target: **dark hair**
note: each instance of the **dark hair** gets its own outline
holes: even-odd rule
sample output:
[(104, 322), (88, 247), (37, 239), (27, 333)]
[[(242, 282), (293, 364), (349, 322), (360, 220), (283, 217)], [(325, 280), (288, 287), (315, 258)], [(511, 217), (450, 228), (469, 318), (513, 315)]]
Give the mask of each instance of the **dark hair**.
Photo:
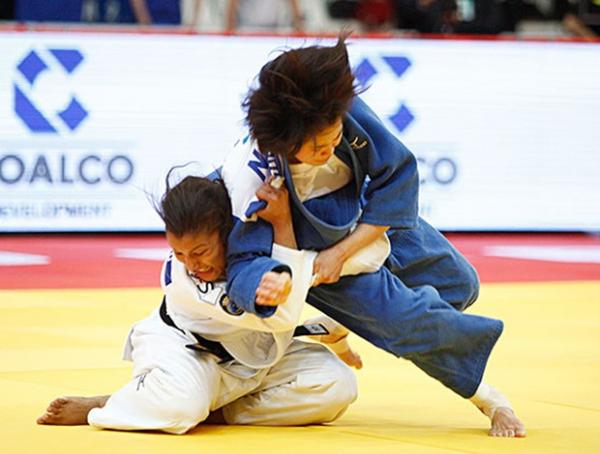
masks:
[(349, 34), (341, 34), (333, 47), (313, 46), (286, 51), (263, 66), (258, 76), (258, 87), (249, 91), (242, 105), (246, 112), (246, 122), (261, 151), (268, 151), (289, 157), (295, 155), (306, 140), (334, 123), (336, 119), (345, 114), (357, 92), (357, 86), (350, 67), (345, 40)]
[(164, 222), (166, 230), (178, 237), (188, 234), (192, 234), (201, 232), (210, 233), (218, 231), (224, 245), (233, 225), (231, 203), (223, 181), (219, 179), (212, 180), (206, 177), (187, 176), (173, 187), (170, 186), (169, 180), (174, 170), (185, 166), (175, 166), (170, 169), (166, 178), (166, 189), (159, 203), (154, 202), (154, 208)]

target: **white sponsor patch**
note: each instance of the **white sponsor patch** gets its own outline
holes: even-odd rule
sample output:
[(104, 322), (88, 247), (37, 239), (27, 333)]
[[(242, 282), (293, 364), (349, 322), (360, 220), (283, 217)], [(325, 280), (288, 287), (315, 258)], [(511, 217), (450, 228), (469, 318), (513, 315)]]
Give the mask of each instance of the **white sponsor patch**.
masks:
[(142, 260), (159, 261), (163, 261), (168, 255), (171, 249), (167, 248), (119, 248), (114, 251), (115, 257), (122, 258)]
[(514, 246), (490, 246), (484, 248), (484, 255), (488, 256), (503, 257), (521, 259), (573, 263), (600, 263), (600, 246), (552, 246), (516, 245)]
[(0, 251), (0, 266), (18, 266), (41, 265), (46, 265), (50, 263), (49, 257), (41, 255), (29, 254), (12, 252)]

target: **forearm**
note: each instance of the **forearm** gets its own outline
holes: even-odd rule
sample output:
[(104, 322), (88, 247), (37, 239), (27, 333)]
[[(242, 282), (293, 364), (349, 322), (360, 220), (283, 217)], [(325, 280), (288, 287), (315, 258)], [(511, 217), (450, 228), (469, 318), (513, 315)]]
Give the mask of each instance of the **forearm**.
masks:
[(333, 246), (331, 249), (333, 249), (338, 253), (340, 260), (345, 261), (357, 252), (370, 244), (378, 238), (388, 230), (390, 226), (382, 226), (363, 223), (360, 223), (354, 231), (347, 237)]
[(236, 29), (237, 21), (238, 4), (238, 0), (230, 0), (228, 6), (226, 14), (226, 30), (231, 32)]
[(227, 247), (227, 279), (228, 283), (227, 290), (229, 297), (245, 310), (252, 313), (257, 313), (257, 308), (255, 307), (256, 291), (264, 274), (270, 271), (274, 271), (282, 264), (270, 258), (273, 242), (272, 228), (263, 220), (245, 223), (235, 217), (233, 228), (228, 238)]
[(130, 4), (134, 13), (135, 18), (139, 24), (148, 25), (152, 23), (152, 18), (145, 0), (130, 0)]
[(303, 27), (303, 19), (298, 0), (290, 0), (290, 3), (292, 14), (294, 29), (297, 31), (302, 31)]
[(285, 222), (281, 223), (273, 223), (274, 239), (274, 243), (287, 247), (291, 249), (297, 249), (297, 244), (294, 232), (292, 222)]
[(193, 16), (190, 26), (191, 24), (194, 28), (198, 25), (199, 19), (199, 15), (202, 5), (202, 0), (195, 0), (193, 10)]
[(589, 38), (593, 38), (597, 35), (583, 22), (575, 15), (571, 13), (564, 16), (562, 21), (564, 26), (567, 31), (578, 37)]

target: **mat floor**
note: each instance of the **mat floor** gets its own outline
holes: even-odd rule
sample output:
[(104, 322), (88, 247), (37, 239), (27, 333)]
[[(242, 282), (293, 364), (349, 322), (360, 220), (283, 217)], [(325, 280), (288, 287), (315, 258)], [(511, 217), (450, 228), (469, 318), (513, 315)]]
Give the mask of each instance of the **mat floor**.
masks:
[[(121, 266), (118, 273), (105, 271), (101, 280), (87, 274), (101, 267), (110, 267), (115, 254), (108, 254), (107, 237), (0, 237), (0, 441), (1, 453), (157, 453), (172, 452), (317, 453), (348, 452), (389, 453), (600, 453), (600, 262), (593, 253), (599, 248), (598, 238), (553, 236), (504, 237), (500, 236), (452, 236), (453, 241), (479, 267), (483, 282), (481, 296), (469, 312), (504, 319), (506, 328), (490, 360), (485, 380), (504, 391), (527, 426), (528, 436), (524, 439), (495, 439), (486, 436), (487, 420), (471, 404), (450, 392), (405, 360), (396, 359), (352, 335), (351, 341), (362, 356), (365, 367), (357, 373), (360, 397), (339, 420), (330, 425), (285, 428), (202, 425), (184, 436), (95, 430), (88, 426), (66, 427), (36, 425), (35, 420), (55, 396), (109, 394), (130, 379), (130, 365), (120, 360), (123, 341), (132, 323), (152, 312), (161, 298), (160, 291), (152, 282), (161, 263), (151, 258), (165, 245), (160, 237), (110, 237), (126, 266)], [(485, 250), (505, 253), (501, 256), (485, 254)], [(46, 257), (33, 265), (32, 256)], [(100, 260), (93, 250), (111, 259)], [(306, 308), (306, 316), (314, 315), (314, 309)], [(141, 250), (146, 250), (146, 258), (140, 258)]]

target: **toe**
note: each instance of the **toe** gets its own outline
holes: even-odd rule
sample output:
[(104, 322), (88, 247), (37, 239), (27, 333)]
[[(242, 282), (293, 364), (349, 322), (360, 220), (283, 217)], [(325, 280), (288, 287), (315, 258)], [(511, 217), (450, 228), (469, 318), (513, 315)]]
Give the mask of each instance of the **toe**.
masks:
[(55, 399), (55, 400), (51, 402), (48, 408), (48, 410), (55, 410), (63, 406), (65, 404), (61, 401), (58, 400), (60, 399)]

